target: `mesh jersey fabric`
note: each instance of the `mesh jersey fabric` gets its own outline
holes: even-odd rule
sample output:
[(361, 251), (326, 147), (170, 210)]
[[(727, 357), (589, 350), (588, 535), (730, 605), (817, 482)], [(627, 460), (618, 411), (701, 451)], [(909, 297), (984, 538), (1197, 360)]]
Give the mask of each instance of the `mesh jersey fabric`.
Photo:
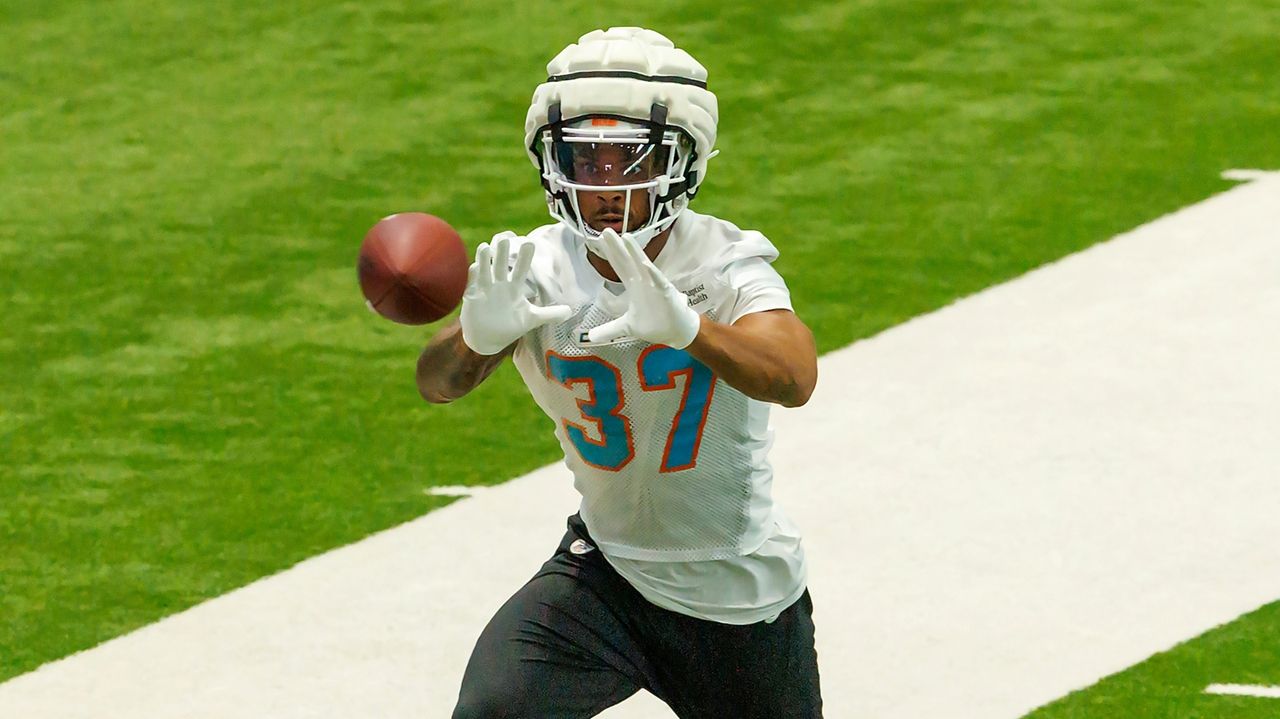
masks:
[[(803, 591), (804, 563), (795, 529), (776, 516), (770, 493), (772, 471), (766, 457), (772, 438), (768, 425), (769, 405), (749, 398), (725, 383), (680, 364), (676, 351), (636, 340), (595, 347), (581, 345), (582, 333), (625, 312), (625, 287), (601, 278), (587, 261), (582, 241), (558, 224), (533, 230), (524, 240), (538, 245), (528, 286), (534, 303), (569, 305), (575, 312), (566, 322), (546, 325), (520, 339), (513, 359), (536, 402), (552, 420), (582, 500), (580, 514), (602, 551), (650, 601), (675, 611), (725, 622), (759, 614), (773, 616), (772, 606)], [(710, 216), (685, 211), (655, 263), (689, 299), (690, 306), (713, 321), (731, 323), (749, 313), (791, 307), (786, 285), (769, 264), (778, 252), (764, 236)], [(718, 611), (708, 596), (691, 597), (679, 589), (685, 580), (707, 587), (708, 572), (721, 574), (725, 611)], [(679, 416), (703, 408), (691, 457), (688, 450), (693, 418)], [(654, 367), (648, 355), (664, 353), (678, 364)], [(698, 563), (681, 579), (671, 571), (678, 562)], [(685, 457), (676, 459), (677, 435), (683, 435)]]
[(605, 558), (623, 578), (651, 603), (677, 613), (719, 623), (741, 625), (773, 620), (804, 594), (807, 583), (807, 566), (799, 529), (786, 517), (775, 509), (775, 526), (768, 539), (756, 550), (746, 555), (718, 560), (687, 562), (655, 562), (614, 557), (604, 553)]

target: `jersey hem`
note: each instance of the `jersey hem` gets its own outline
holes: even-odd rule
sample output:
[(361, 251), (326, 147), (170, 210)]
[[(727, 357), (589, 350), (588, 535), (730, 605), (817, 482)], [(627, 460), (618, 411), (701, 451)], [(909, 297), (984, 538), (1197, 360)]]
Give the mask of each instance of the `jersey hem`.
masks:
[(749, 555), (756, 551), (768, 541), (772, 534), (762, 529), (758, 530), (750, 543), (729, 547), (665, 550), (640, 548), (601, 540), (591, 528), (592, 522), (589, 518), (585, 506), (580, 506), (579, 513), (600, 550), (605, 554), (624, 559), (657, 562), (709, 561), (727, 559)]
[(797, 588), (784, 599), (765, 607), (740, 610), (726, 609), (724, 613), (707, 613), (667, 600), (666, 596), (650, 592), (646, 586), (633, 582), (611, 562), (610, 566), (634, 589), (648, 602), (662, 609), (693, 618), (722, 624), (740, 626), (754, 624), (765, 621), (773, 621), (802, 597), (807, 589), (807, 577), (799, 583)]

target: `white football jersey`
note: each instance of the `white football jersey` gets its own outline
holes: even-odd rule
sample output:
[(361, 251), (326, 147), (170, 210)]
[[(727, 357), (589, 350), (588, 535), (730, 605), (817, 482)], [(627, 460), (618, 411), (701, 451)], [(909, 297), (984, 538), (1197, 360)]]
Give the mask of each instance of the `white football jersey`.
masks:
[[(633, 340), (595, 347), (585, 344), (585, 332), (627, 311), (625, 287), (602, 278), (589, 264), (580, 239), (560, 225), (544, 225), (526, 237), (538, 247), (530, 275), (535, 304), (569, 304), (574, 314), (566, 321), (545, 325), (524, 336), (517, 345), (514, 361), (536, 401), (552, 420), (582, 499), (581, 517), (606, 553), (630, 559), (679, 560), (716, 559), (749, 553), (764, 542), (773, 517), (770, 493), (768, 406), (730, 387), (684, 350)], [(685, 211), (655, 263), (689, 299), (690, 306), (710, 319), (729, 324), (748, 312), (791, 306), (785, 292), (747, 298), (727, 281), (731, 267), (771, 262), (778, 252), (760, 232), (746, 232), (720, 219)]]
[[(786, 521), (775, 513), (770, 493), (772, 472), (766, 457), (773, 436), (768, 426), (769, 405), (748, 397), (719, 379), (685, 351), (632, 339), (596, 347), (586, 344), (585, 332), (621, 315), (626, 309), (624, 285), (603, 279), (589, 264), (583, 242), (560, 224), (539, 227), (524, 238), (537, 247), (530, 275), (531, 300), (538, 305), (568, 304), (574, 312), (566, 322), (547, 324), (522, 337), (513, 359), (535, 400), (553, 422), (581, 498), (580, 514), (599, 547), (650, 600), (680, 612), (724, 619), (692, 608), (678, 596), (669, 604), (636, 583), (656, 583), (646, 563), (699, 563), (704, 573), (708, 562), (777, 551), (765, 541), (780, 538)], [(685, 210), (654, 263), (687, 296), (691, 307), (712, 320), (728, 324), (751, 312), (792, 308), (785, 285), (769, 264), (778, 253), (760, 232), (741, 230), (729, 222)], [(804, 588), (797, 534), (785, 577), (768, 579), (791, 600)], [(742, 590), (757, 596), (759, 587)]]

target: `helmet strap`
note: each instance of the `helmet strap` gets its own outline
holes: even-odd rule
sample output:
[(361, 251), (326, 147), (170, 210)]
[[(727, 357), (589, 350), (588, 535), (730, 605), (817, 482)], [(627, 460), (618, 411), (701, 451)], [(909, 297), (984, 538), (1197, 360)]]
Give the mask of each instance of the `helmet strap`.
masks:
[(650, 131), (649, 134), (649, 144), (656, 146), (661, 144), (667, 126), (668, 108), (660, 103), (654, 102), (651, 106), (649, 122)]
[(563, 129), (561, 124), (562, 118), (561, 103), (558, 101), (548, 106), (548, 122), (550, 126), (552, 137), (554, 143), (559, 143), (563, 141)]

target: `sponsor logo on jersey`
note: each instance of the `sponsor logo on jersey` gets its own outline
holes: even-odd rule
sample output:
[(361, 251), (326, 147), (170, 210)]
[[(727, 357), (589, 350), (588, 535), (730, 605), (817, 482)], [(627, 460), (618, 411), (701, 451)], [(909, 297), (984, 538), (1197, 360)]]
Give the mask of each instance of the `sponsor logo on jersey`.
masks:
[(688, 290), (683, 290), (684, 294), (688, 297), (688, 305), (692, 307), (707, 300), (708, 296), (705, 291), (705, 284), (698, 284), (697, 286)]

